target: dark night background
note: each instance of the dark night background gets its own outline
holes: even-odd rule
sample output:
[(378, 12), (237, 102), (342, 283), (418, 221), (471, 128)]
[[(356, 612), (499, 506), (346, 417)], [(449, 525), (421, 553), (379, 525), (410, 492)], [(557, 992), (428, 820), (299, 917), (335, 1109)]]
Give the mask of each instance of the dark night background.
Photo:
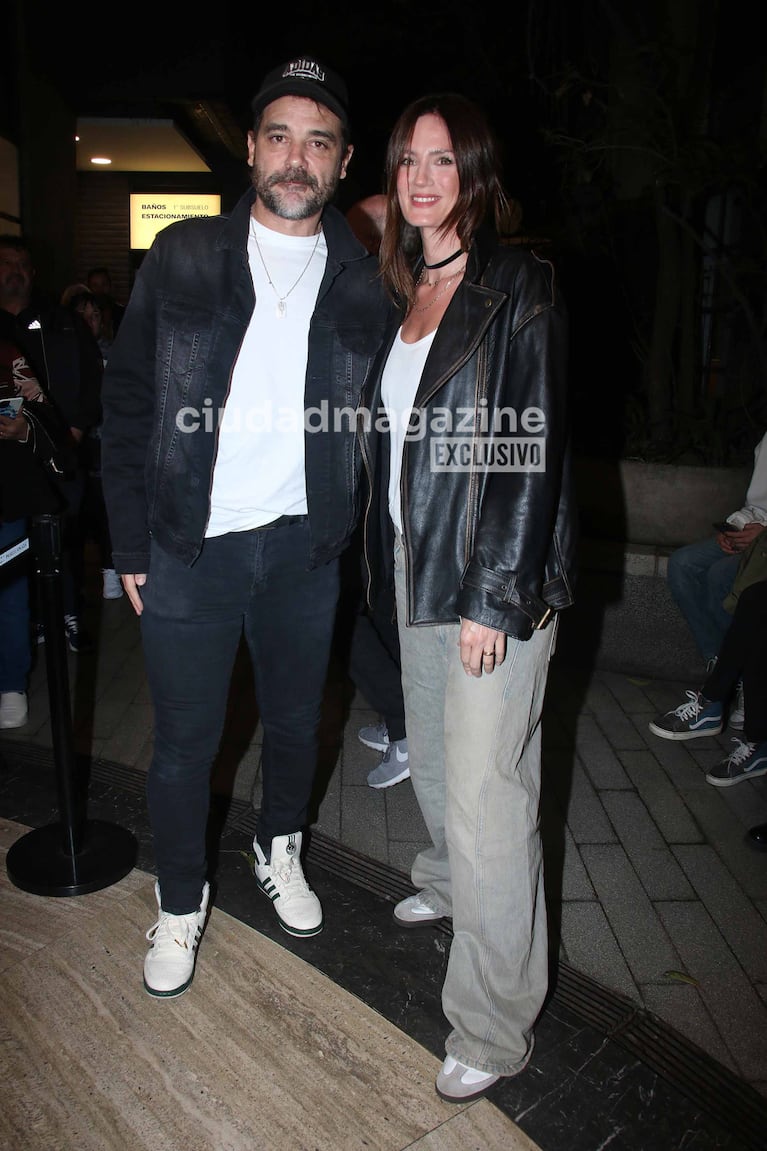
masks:
[[(556, 259), (570, 308), (576, 431), (583, 449), (614, 455), (624, 453), (694, 462), (742, 463), (767, 422), (765, 314), (764, 146), (767, 129), (764, 49), (744, 0), (649, 0), (513, 0), (503, 5), (464, 0), (392, 0), (368, 6), (299, 1), (281, 7), (221, 2), (189, 9), (152, 6), (79, 10), (51, 5), (26, 10), (34, 64), (83, 116), (118, 115), (122, 101), (144, 100), (149, 108), (178, 97), (224, 100), (243, 130), (249, 126), (249, 101), (266, 70), (298, 54), (315, 54), (344, 75), (350, 89), (355, 155), (338, 206), (381, 189), (384, 146), (394, 120), (408, 101), (429, 91), (458, 90), (482, 104), (502, 143), (507, 190), (523, 210), (516, 242), (536, 242)], [(238, 193), (249, 179), (244, 159), (233, 167)]]
[(505, 146), (509, 192), (527, 204), (531, 216), (545, 215), (553, 189), (541, 132), (552, 115), (554, 92), (572, 55), (580, 55), (584, 24), (596, 28), (600, 5), (546, 0), (530, 4), (515, 0), (499, 9), (497, 4), (396, 0), (362, 6), (296, 0), (282, 7), (222, 2), (190, 9), (129, 5), (122, 16), (118, 5), (100, 13), (44, 4), (45, 20), (32, 31), (36, 62), (84, 115), (104, 114), (102, 105), (141, 91), (158, 99), (175, 95), (223, 97), (244, 128), (249, 126), (249, 102), (266, 70), (301, 53), (315, 54), (342, 73), (349, 86), (356, 153), (350, 173), (356, 194), (379, 190), (386, 137), (397, 115), (408, 101), (429, 91), (453, 89), (482, 102)]

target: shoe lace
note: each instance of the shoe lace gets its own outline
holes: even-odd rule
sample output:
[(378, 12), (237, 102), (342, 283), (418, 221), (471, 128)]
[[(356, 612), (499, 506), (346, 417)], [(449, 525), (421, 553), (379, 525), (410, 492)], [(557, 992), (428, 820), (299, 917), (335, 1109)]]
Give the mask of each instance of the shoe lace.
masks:
[(72, 615), (64, 615), (64, 621), (66, 630), (71, 634), (77, 634), (79, 630), (79, 624), (76, 616)]
[(161, 912), (157, 921), (146, 933), (146, 939), (153, 943), (156, 951), (176, 946), (189, 950), (193, 943), (196, 926), (196, 913), (180, 916), (165, 912)]
[(691, 690), (687, 690), (688, 702), (682, 704), (671, 713), (683, 721), (691, 720), (696, 718), (702, 709), (701, 698), (700, 693)]
[(311, 890), (306, 880), (301, 867), (295, 859), (289, 859), (271, 865), (272, 875), (277, 877), (282, 885), (290, 889), (289, 894), (293, 895), (310, 894)]
[(756, 747), (755, 743), (743, 741), (733, 736), (732, 742), (736, 744), (735, 748), (731, 753), (727, 760), (729, 766), (737, 767), (742, 765), (753, 753)]

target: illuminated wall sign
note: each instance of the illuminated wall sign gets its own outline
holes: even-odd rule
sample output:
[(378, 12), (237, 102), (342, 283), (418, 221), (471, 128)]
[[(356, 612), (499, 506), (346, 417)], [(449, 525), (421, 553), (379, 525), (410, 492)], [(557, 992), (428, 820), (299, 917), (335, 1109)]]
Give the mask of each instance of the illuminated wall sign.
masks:
[(147, 194), (130, 194), (130, 249), (149, 249), (157, 232), (179, 219), (217, 215), (221, 210), (221, 195), (195, 194)]

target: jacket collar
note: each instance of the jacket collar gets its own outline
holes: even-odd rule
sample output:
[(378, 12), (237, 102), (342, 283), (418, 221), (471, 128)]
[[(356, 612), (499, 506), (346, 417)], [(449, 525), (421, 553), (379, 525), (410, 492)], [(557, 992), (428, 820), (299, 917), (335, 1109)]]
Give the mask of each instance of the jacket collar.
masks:
[(498, 241), (493, 229), (483, 227), (476, 233), (470, 249), (466, 273), (449, 305), (449, 323), (442, 323), (438, 329), (427, 359), (415, 399), (416, 404), (426, 404), (438, 389), (471, 358), (485, 334), (489, 325), (508, 298), (508, 293), (483, 285), (482, 281), (492, 257), (498, 247)]

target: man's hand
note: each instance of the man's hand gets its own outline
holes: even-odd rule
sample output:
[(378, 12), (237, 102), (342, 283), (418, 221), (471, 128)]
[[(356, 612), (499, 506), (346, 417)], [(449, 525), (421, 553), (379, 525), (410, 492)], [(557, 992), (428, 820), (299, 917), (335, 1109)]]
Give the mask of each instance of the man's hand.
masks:
[(489, 674), (504, 661), (506, 652), (506, 637), (505, 633), (462, 618), (460, 632), (459, 643), (461, 662), (467, 675), (478, 677), (484, 672)]
[(143, 603), (139, 589), (145, 585), (147, 580), (147, 574), (122, 574), (120, 577), (122, 581), (124, 589), (137, 615), (140, 616), (143, 611)]
[(39, 383), (36, 378), (32, 377), (23, 379), (20, 384), (20, 392), (26, 401), (31, 402), (43, 401), (44, 397), (42, 390)]
[(765, 530), (765, 526), (757, 521), (750, 521), (741, 530), (717, 534), (717, 541), (721, 549), (727, 554), (736, 554), (744, 551), (751, 544), (753, 540)]
[(24, 357), (20, 355), (13, 362), (13, 383), (28, 402), (36, 402), (44, 399), (42, 388), (32, 369)]

